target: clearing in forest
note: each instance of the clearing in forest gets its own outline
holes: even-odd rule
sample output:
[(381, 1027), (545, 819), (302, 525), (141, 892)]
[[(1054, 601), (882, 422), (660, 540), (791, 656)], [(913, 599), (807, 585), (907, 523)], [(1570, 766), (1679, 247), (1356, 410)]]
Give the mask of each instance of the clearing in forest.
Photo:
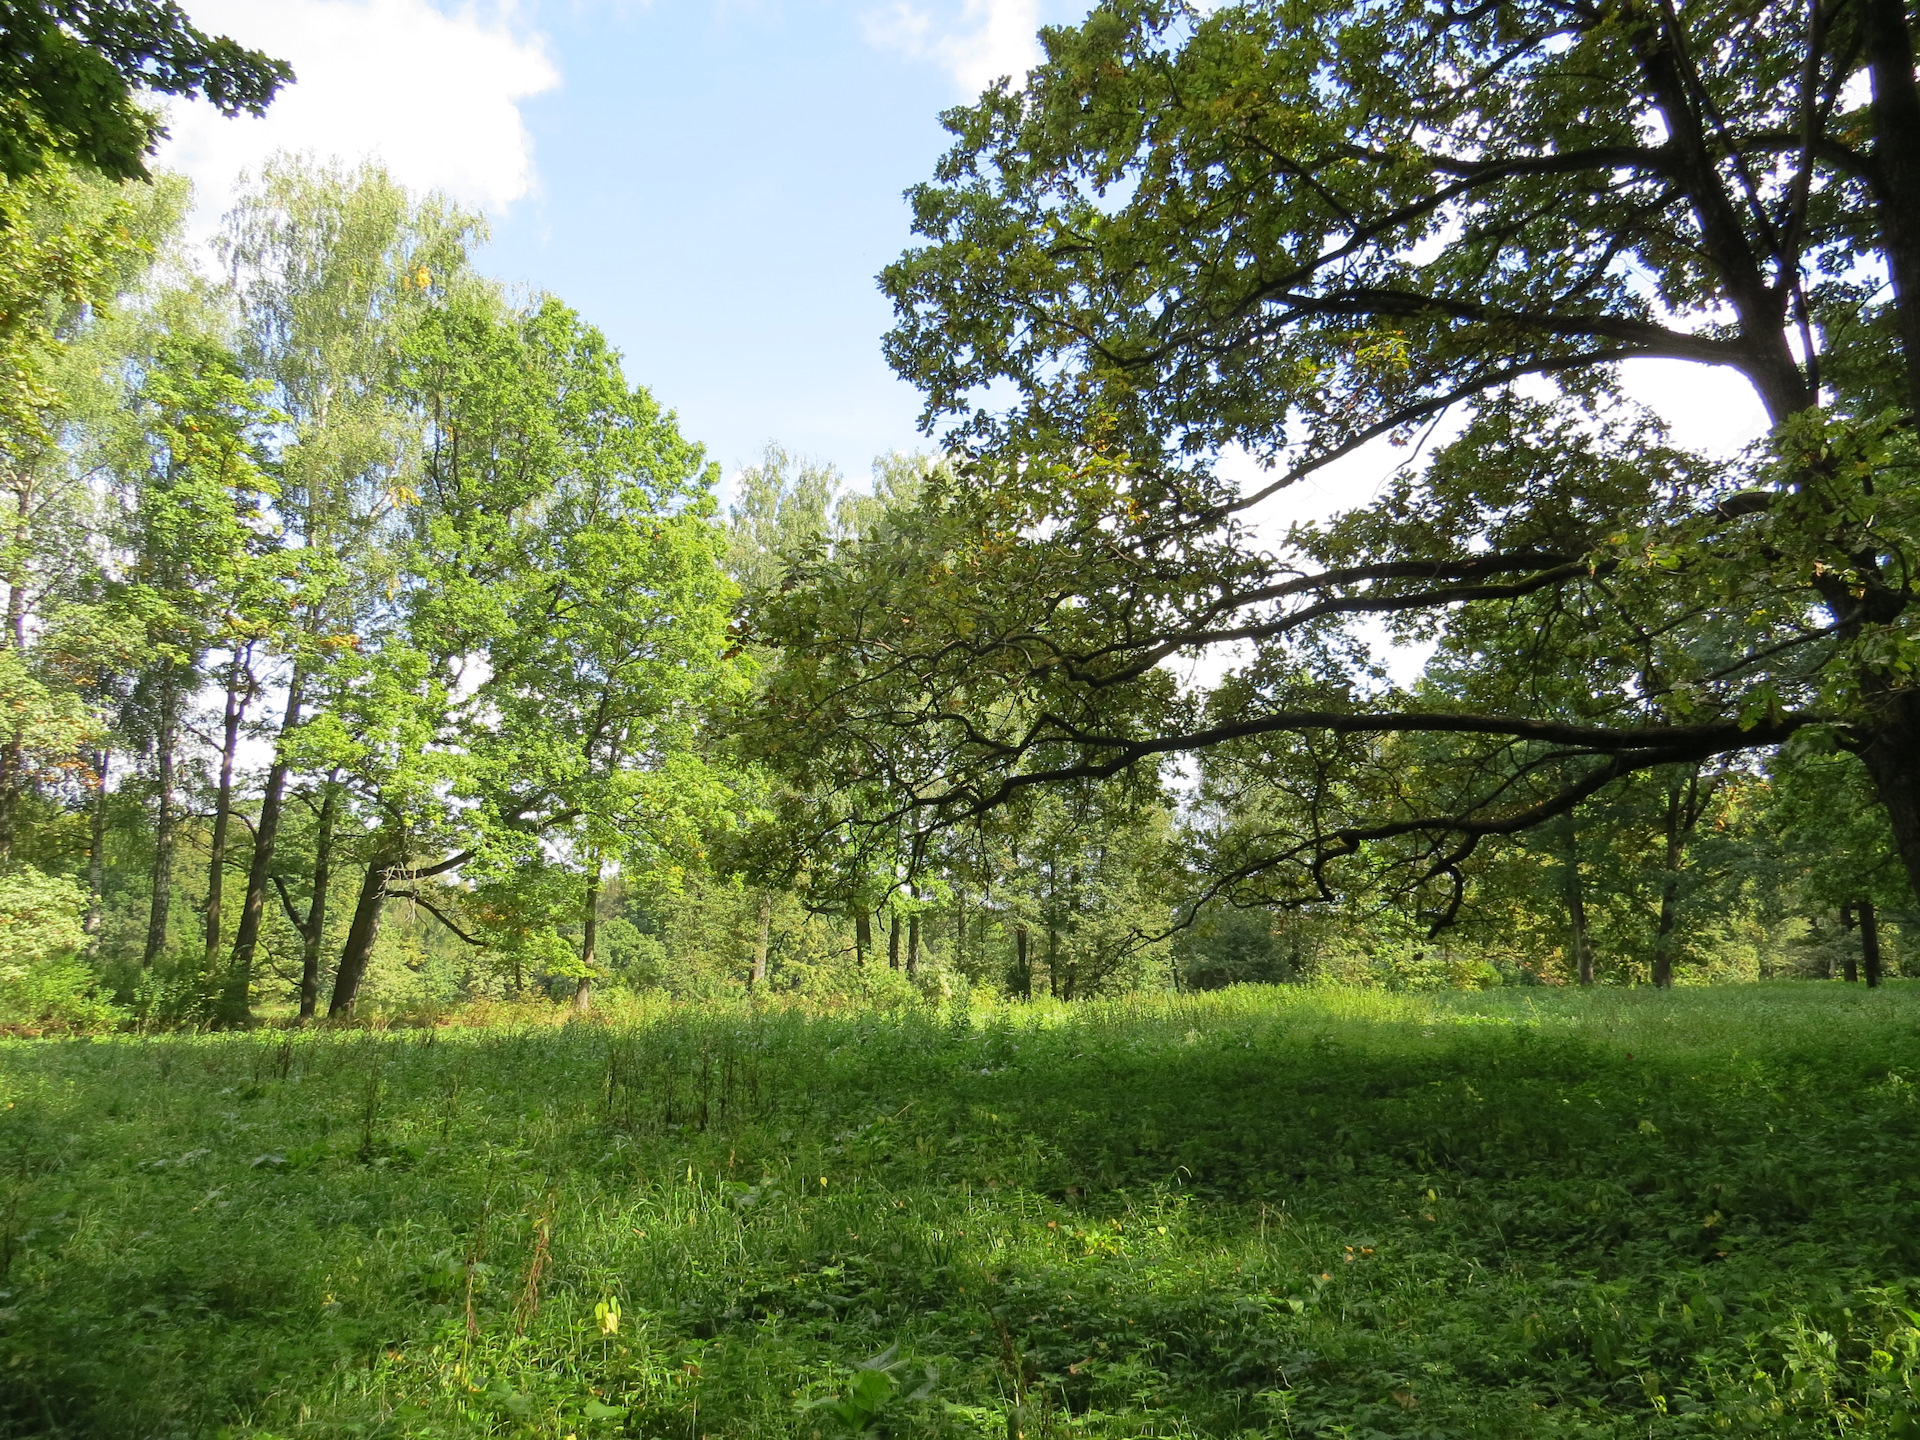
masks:
[(0, 1434), (85, 1437), (562, 1436), (1317, 1436), (1474, 1437), (1907, 1434), (1920, 1362), (1919, 988), (1796, 984), (1656, 993), (1523, 991), (1432, 997), (1289, 989), (1063, 1008), (846, 1014), (685, 1010), (568, 1028), (297, 1033), (6, 1043), (0, 1056)]

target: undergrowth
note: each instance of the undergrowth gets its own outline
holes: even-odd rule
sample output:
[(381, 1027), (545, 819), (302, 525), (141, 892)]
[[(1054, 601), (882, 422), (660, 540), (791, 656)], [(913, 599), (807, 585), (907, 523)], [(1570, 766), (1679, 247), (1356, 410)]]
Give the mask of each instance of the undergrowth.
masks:
[(627, 1024), (5, 1042), (0, 1053), (0, 1434), (88, 1437), (843, 1436), (1679, 1437), (1913, 1434), (1920, 1364), (1920, 988), (1803, 985), (1581, 995), (1527, 991), (1439, 997), (1275, 990), (1060, 1009), (843, 1015), (681, 1009)]

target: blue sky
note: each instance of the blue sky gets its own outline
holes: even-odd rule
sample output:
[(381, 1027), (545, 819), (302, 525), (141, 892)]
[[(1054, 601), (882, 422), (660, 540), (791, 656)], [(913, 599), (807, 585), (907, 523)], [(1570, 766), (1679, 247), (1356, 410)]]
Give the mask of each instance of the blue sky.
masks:
[[(886, 369), (878, 348), (891, 316), (873, 278), (910, 240), (903, 190), (929, 175), (946, 142), (937, 117), (999, 75), (1021, 75), (1037, 57), (1036, 28), (1077, 19), (1092, 0), (194, 0), (184, 3), (198, 24), (291, 60), (300, 77), (262, 120), (226, 120), (204, 105), (176, 106), (161, 160), (195, 179), (202, 233), (216, 224), (241, 172), (281, 148), (351, 161), (375, 154), (407, 185), (440, 190), (490, 216), (495, 240), (480, 262), (503, 279), (554, 292), (604, 329), (626, 355), (629, 377), (651, 388), (731, 475), (773, 441), (834, 464), (858, 484), (878, 452), (931, 446), (916, 430), (917, 396)], [(1627, 388), (1668, 417), (1681, 441), (1728, 453), (1765, 429), (1752, 391), (1733, 374), (1665, 360), (1626, 366)], [(1263, 504), (1250, 518), (1277, 540), (1291, 523), (1367, 502), (1406, 456), (1380, 443)], [(1251, 479), (1251, 466), (1228, 455), (1226, 472)]]
[(891, 313), (873, 278), (910, 240), (903, 190), (928, 175), (946, 144), (936, 117), (996, 74), (1024, 72), (1038, 24), (1077, 19), (1085, 0), (569, 0), (490, 7), (415, 0), (185, 0), (196, 23), (289, 58), (302, 78), (264, 121), (226, 121), (200, 107), (181, 107), (171, 116), (175, 137), (161, 158), (195, 178), (201, 229), (211, 228), (242, 170), (279, 148), (357, 159), (374, 152), (411, 186), (440, 189), (490, 214), (494, 238), (480, 263), (501, 278), (552, 291), (601, 327), (626, 354), (629, 377), (648, 386), (731, 473), (773, 439), (863, 477), (876, 452), (927, 445), (916, 431), (917, 397), (887, 370), (878, 348)]

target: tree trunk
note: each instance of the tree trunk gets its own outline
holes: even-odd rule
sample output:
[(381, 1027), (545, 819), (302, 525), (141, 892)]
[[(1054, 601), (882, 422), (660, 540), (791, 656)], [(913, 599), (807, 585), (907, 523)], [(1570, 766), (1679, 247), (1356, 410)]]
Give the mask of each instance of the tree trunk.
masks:
[[(7, 611), (5, 635), (0, 637), (0, 645), (9, 645), (25, 660), (26, 630), (27, 573), (33, 488), (32, 471), (14, 472), (11, 486), (14, 509), (6, 558)], [(20, 795), (25, 781), (24, 727), (17, 721), (9, 727), (5, 744), (0, 747), (0, 865), (10, 861), (16, 840)]]
[(1047, 869), (1047, 892), (1046, 909), (1048, 984), (1050, 998), (1059, 999), (1058, 875), (1055, 866), (1049, 862)]
[(1663, 877), (1660, 909), (1656, 932), (1652, 973), (1652, 982), (1656, 988), (1671, 988), (1673, 972), (1673, 948), (1675, 933), (1677, 902), (1677, 875), (1670, 872)]
[(331, 878), (331, 855), (334, 825), (338, 806), (339, 786), (331, 774), (325, 784), (315, 843), (315, 860), (308, 913), (300, 932), (303, 940), (299, 1014), (302, 1021), (311, 1020), (317, 1013), (320, 959), (324, 939)]
[[(233, 777), (240, 729), (250, 697), (250, 687), (241, 683), (246, 676), (245, 647), (236, 647), (229, 667), (224, 702), (221, 755), (211, 839), (204, 930), (203, 966), (210, 974), (219, 956), (222, 929), (224, 882), (232, 807)], [(230, 966), (215, 1018), (224, 1026), (243, 1026), (250, 1022), (250, 973), (238, 987)]]
[(99, 935), (103, 922), (103, 906), (108, 793), (107, 778), (111, 757), (111, 750), (101, 750), (93, 756), (97, 788), (91, 805), (88, 859), (88, 902), (83, 921), (83, 933), (90, 937)]
[[(1858, 979), (1858, 966), (1850, 948), (1843, 954), (1841, 962), (1844, 981), (1848, 983), (1856, 983)], [(1854, 906), (1844, 905), (1840, 907), (1839, 921), (1843, 930), (1850, 931), (1855, 928), (1856, 922)], [(1830, 960), (1828, 967), (1830, 973), (1832, 968)]]
[(1594, 965), (1586, 914), (1578, 848), (1578, 836), (1573, 817), (1570, 812), (1565, 818), (1563, 833), (1563, 894), (1567, 913), (1570, 951), (1575, 964), (1578, 983), (1584, 987), (1593, 985)]
[(748, 987), (755, 990), (766, 981), (773, 896), (772, 890), (763, 890), (760, 896), (757, 921), (757, 932)]
[(1866, 983), (1869, 988), (1877, 988), (1882, 978), (1882, 959), (1878, 933), (1876, 908), (1872, 900), (1861, 900), (1856, 908), (1861, 933), (1863, 965)]
[(591, 1008), (593, 970), (597, 960), (597, 933), (601, 883), (599, 857), (595, 855), (587, 878), (580, 957), (582, 972), (577, 981), (572, 1007), (576, 1013), (587, 1014)]
[(1916, 895), (1920, 895), (1920, 690), (1894, 690), (1879, 695), (1877, 706), (1879, 723), (1858, 752), (1886, 814), (1896, 846)]
[(1688, 840), (1703, 811), (1711, 787), (1702, 790), (1699, 767), (1696, 763), (1685, 771), (1684, 778), (1676, 772), (1669, 781), (1664, 836), (1660, 910), (1655, 939), (1652, 981), (1657, 988), (1669, 988), (1672, 983), (1675, 950), (1678, 940), (1678, 905), (1680, 878)]
[(346, 1018), (352, 1015), (359, 990), (377, 938), (392, 871), (402, 862), (391, 852), (382, 850), (368, 863), (335, 979), (328, 1010), (329, 1018)]
[(917, 977), (919, 969), (921, 942), (921, 915), (917, 912), (908, 917), (907, 943), (905, 971), (909, 978)]
[(890, 969), (896, 970), (900, 969), (902, 932), (900, 917), (896, 911), (889, 916), (889, 932), (888, 953)]
[(862, 904), (854, 914), (856, 964), (864, 970), (872, 948), (873, 940), (871, 917)]
[(155, 850), (152, 871), (148, 928), (141, 963), (143, 970), (149, 970), (166, 947), (171, 901), (176, 820), (174, 811), (175, 759), (174, 750), (177, 738), (177, 701), (171, 676), (162, 685), (160, 718), (156, 738), (156, 764), (157, 794), (155, 824)]
[[(229, 964), (228, 986), (236, 988), (244, 983), (250, 990), (253, 960), (263, 919), (290, 767), (278, 747), (267, 777), (243, 902)], [(280, 731), (282, 741), (297, 723), (301, 712), (305, 676), (296, 669), (290, 680), (287, 703)]]
[(23, 726), (17, 722), (10, 727), (4, 746), (0, 746), (0, 864), (10, 862), (16, 839), (20, 799), (25, 766)]
[(35, 481), (31, 467), (14, 471), (10, 488), (14, 504), (5, 580), (8, 589), (5, 637), (0, 644), (8, 643), (23, 656), (26, 649), (26, 621), (29, 573), (28, 569)]
[(1872, 100), (1870, 114), (1874, 138), (1873, 155), (1878, 178), (1880, 228), (1895, 302), (1895, 317), (1904, 351), (1911, 403), (1920, 410), (1920, 90), (1916, 90), (1914, 49), (1904, 0), (1859, 0), (1858, 25), (1871, 82)]
[(1016, 954), (1015, 987), (1024, 999), (1032, 1000), (1032, 973), (1029, 948), (1029, 929), (1023, 922), (1015, 926), (1015, 950)]

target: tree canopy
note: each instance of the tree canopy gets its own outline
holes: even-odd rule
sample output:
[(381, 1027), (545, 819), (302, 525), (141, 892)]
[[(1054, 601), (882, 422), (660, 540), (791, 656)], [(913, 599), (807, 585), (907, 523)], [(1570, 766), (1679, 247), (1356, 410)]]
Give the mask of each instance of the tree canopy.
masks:
[[(968, 825), (1038, 787), (1106, 776), (1149, 787), (1176, 761), (1213, 785), (1259, 786), (1266, 818), (1219, 830), (1208, 859), (1219, 893), (1305, 904), (1388, 874), (1444, 925), (1479, 847), (1563, 816), (1633, 776), (1795, 747), (1857, 755), (1911, 879), (1920, 883), (1920, 688), (1916, 688), (1914, 422), (1920, 411), (1920, 121), (1910, 19), (1896, 0), (1660, 5), (1638, 0), (1545, 0), (1497, 5), (1244, 3), (1203, 9), (1163, 0), (1112, 0), (1076, 26), (1045, 31), (1043, 64), (945, 117), (955, 146), (912, 199), (921, 241), (882, 276), (899, 314), (887, 351), (964, 462), (893, 535), (856, 554), (819, 555), (755, 610), (756, 634), (785, 652), (761, 722), (767, 748), (810, 795), (831, 774), (864, 799), (810, 807), (799, 844), (817, 851)], [(1773, 428), (1767, 442), (1730, 461), (1688, 452), (1623, 394), (1620, 367), (1645, 357), (1731, 370), (1751, 384)], [(1373, 504), (1274, 536), (1258, 528), (1261, 502), (1376, 441), (1412, 447)], [(1439, 648), (1426, 676), (1394, 682), (1365, 626)], [(1220, 683), (1187, 685), (1171, 666), (1210, 653)], [(1222, 476), (1238, 454), (1267, 472), (1243, 489)]]
[(120, 179), (148, 178), (146, 160), (165, 129), (142, 101), (142, 93), (206, 99), (225, 115), (260, 114), (293, 72), (287, 63), (198, 29), (174, 0), (0, 0), (0, 175), (12, 181), (42, 168), (50, 157), (60, 157)]

